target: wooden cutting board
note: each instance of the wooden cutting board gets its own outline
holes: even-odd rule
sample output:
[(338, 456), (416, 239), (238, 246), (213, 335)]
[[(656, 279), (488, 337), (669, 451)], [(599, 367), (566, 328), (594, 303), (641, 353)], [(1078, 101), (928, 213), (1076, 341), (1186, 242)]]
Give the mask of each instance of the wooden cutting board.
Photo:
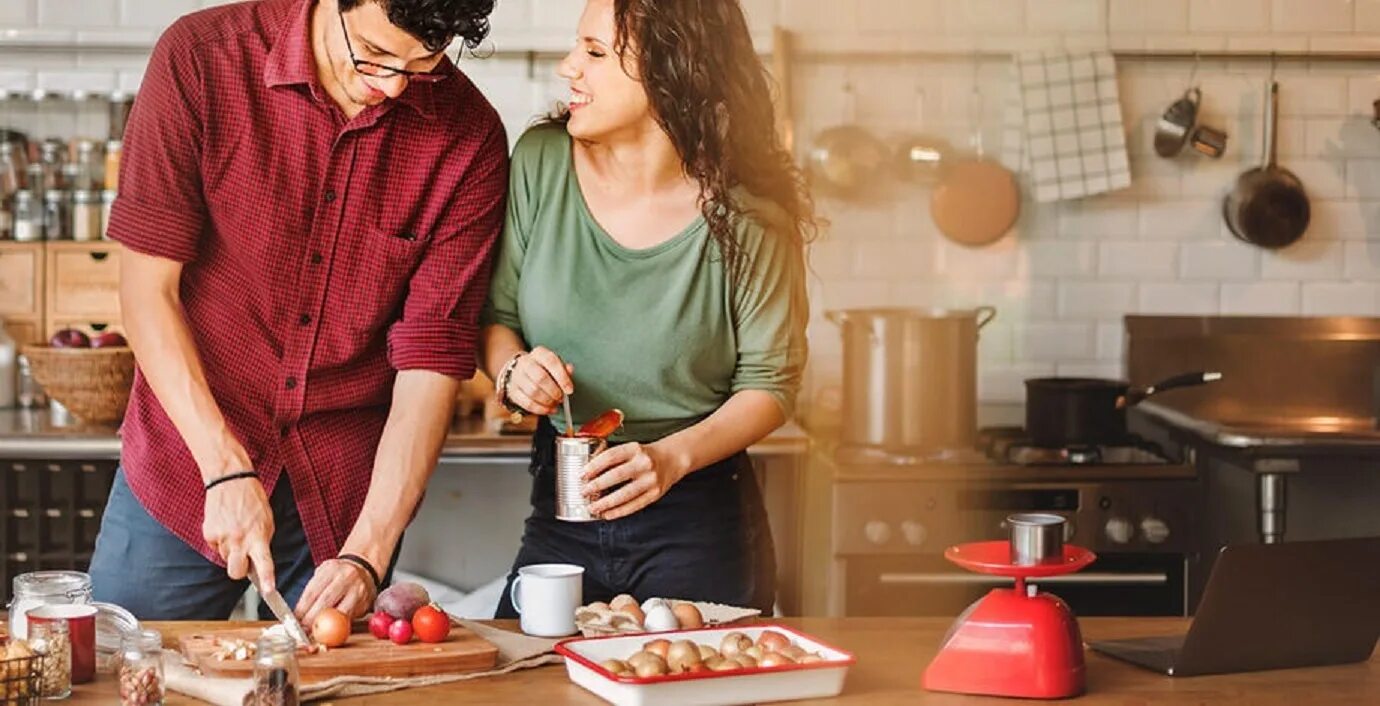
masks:
[[(387, 640), (379, 640), (366, 631), (355, 631), (344, 646), (313, 654), (299, 653), (300, 678), (305, 683), (317, 682), (340, 676), (407, 677), (465, 673), (489, 670), (495, 668), (498, 652), (495, 646), (463, 627), (453, 625), (447, 640), (439, 643), (424, 643), (415, 639), (406, 645), (397, 645)], [(233, 677), (250, 677), (253, 671), (253, 660), (219, 660), (212, 656), (218, 645), (217, 639), (240, 639), (255, 643), (262, 632), (262, 628), (242, 628), (198, 633), (180, 637), (180, 653), (206, 676)]]

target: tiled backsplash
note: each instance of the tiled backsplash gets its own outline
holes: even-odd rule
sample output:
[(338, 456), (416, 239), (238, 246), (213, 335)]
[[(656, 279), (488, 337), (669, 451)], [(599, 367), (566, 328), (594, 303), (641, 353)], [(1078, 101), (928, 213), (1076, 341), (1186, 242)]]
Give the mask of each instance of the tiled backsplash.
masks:
[[(1380, 315), (1380, 132), (1370, 124), (1371, 102), (1380, 97), (1377, 63), (1280, 61), (1280, 162), (1301, 177), (1313, 201), (1313, 225), (1300, 243), (1281, 252), (1268, 252), (1236, 242), (1222, 224), (1220, 201), (1239, 173), (1261, 160), (1261, 111), (1268, 60), (1203, 61), (1196, 72), (1205, 97), (1204, 121), (1231, 134), (1227, 152), (1220, 161), (1189, 154), (1170, 161), (1156, 156), (1150, 146), (1155, 119), (1187, 87), (1193, 61), (1126, 59), (1119, 62), (1121, 102), (1128, 129), (1134, 184), (1124, 191), (1065, 204), (1025, 204), (1017, 228), (1000, 242), (974, 251), (941, 238), (928, 216), (928, 189), (900, 182), (867, 203), (819, 201), (832, 226), (812, 252), (811, 395), (828, 390), (841, 368), (838, 331), (821, 316), (827, 309), (880, 305), (997, 306), (1000, 317), (981, 334), (980, 395), (987, 402), (1019, 401), (1024, 377), (1042, 374), (1121, 374), (1121, 317), (1127, 313)], [(959, 150), (969, 145), (969, 99), (975, 76), (984, 98), (983, 127), (988, 153), (1000, 153), (1001, 113), (1011, 83), (1008, 63), (988, 57), (972, 62), (965, 53), (978, 48), (997, 51), (1064, 47), (1134, 49), (1380, 51), (1380, 0), (749, 0), (746, 4), (759, 37), (777, 23), (794, 31), (808, 56), (795, 63), (796, 148), (803, 153), (819, 130), (839, 122), (858, 122), (892, 143), (916, 131), (946, 139)], [(212, 2), (193, 0), (5, 0), (0, 3), (0, 30), (15, 29), (9, 37), (63, 33), (83, 37), (155, 35), (172, 17)], [(136, 51), (5, 49), (0, 38), (0, 88), (137, 88), (146, 54)], [(493, 57), (463, 64), (503, 114), (512, 137), (565, 91), (550, 62)], [(559, 47), (571, 33), (583, 0), (499, 0), (493, 37), (497, 48)], [(96, 131), (104, 116), (43, 118), (59, 132)], [(885, 56), (886, 48), (945, 51), (947, 57)], [(38, 118), (15, 113), (0, 120), (32, 122)], [(925, 116), (917, 116), (917, 91), (924, 93)], [(830, 57), (829, 50), (848, 50), (850, 58)], [(842, 100), (849, 85), (856, 100)]]

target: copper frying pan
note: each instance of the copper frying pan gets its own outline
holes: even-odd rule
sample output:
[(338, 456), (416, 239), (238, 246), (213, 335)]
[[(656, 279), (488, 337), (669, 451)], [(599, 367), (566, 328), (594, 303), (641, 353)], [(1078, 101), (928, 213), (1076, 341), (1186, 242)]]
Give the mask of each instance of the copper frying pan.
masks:
[(1019, 191), (1013, 174), (997, 162), (984, 156), (981, 132), (981, 97), (975, 87), (970, 118), (973, 125), (975, 154), (956, 161), (946, 168), (943, 180), (933, 191), (931, 197), (931, 215), (936, 225), (945, 236), (957, 243), (972, 247), (990, 244), (1001, 238), (1014, 224), (1019, 213)]

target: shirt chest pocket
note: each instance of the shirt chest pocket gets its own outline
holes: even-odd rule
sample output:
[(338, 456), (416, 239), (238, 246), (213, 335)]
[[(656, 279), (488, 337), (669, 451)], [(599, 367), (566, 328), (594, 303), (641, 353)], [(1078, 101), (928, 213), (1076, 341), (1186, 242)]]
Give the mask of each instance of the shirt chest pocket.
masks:
[(411, 280), (430, 244), (432, 233), (408, 227), (375, 227), (361, 230), (351, 247), (345, 249), (345, 257), (336, 259), (336, 272), (332, 275), (330, 303), (337, 309), (332, 313), (351, 323), (351, 328), (356, 335), (370, 335), (383, 329), (400, 317)]

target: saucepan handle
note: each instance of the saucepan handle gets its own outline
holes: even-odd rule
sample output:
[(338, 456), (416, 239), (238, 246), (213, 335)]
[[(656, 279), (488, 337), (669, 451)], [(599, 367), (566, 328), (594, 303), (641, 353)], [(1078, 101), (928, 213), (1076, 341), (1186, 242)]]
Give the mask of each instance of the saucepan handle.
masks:
[(1196, 371), (1177, 375), (1164, 379), (1144, 388), (1132, 388), (1119, 402), (1118, 407), (1127, 407), (1132, 406), (1152, 395), (1172, 389), (1199, 385), (1219, 380), (1224, 376), (1219, 372)]
[(975, 309), (977, 316), (977, 328), (980, 330), (990, 323), (996, 318), (997, 312), (995, 308), (990, 306), (980, 306)]

